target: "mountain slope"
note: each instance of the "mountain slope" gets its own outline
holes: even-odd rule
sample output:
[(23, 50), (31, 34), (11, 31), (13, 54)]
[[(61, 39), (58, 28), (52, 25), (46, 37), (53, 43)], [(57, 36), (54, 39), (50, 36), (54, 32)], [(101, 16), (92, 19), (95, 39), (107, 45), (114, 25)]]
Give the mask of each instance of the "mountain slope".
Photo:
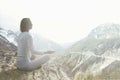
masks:
[(9, 42), (6, 38), (1, 35), (0, 36), (0, 72), (3, 71), (7, 70), (14, 67), (15, 66), (13, 66), (16, 60), (15, 59), (16, 54), (17, 50), (17, 47), (13, 44)]
[(108, 51), (111, 52), (116, 52), (116, 54), (117, 54), (120, 47), (120, 25), (116, 24), (108, 24), (102, 25), (104, 24), (100, 25), (96, 28), (92, 30), (90, 34), (85, 38), (79, 41), (70, 48), (69, 50), (75, 52), (81, 52), (90, 51), (94, 53), (94, 54), (101, 55), (110, 55), (108, 54), (103, 54)]
[[(78, 55), (83, 55), (85, 56), (83, 60), (81, 59), (79, 60), (81, 60), (73, 70), (73, 73), (75, 73), (75, 80), (79, 80), (83, 79), (89, 80), (87, 79), (92, 80), (109, 79), (120, 79), (119, 75), (118, 75), (120, 72), (119, 68), (120, 58), (120, 25), (118, 24), (104, 24), (100, 25), (91, 31), (91, 33), (85, 38), (81, 40), (76, 43), (70, 48), (65, 52), (69, 53), (69, 52), (75, 55), (80, 54)], [(88, 56), (90, 57), (87, 57)], [(82, 64), (81, 62), (82, 61)]]

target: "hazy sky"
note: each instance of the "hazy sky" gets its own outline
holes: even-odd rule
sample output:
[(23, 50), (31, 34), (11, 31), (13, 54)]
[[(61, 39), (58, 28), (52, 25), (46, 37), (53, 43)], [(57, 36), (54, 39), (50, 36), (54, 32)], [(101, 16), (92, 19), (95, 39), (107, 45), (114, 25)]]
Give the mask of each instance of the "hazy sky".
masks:
[(0, 12), (1, 16), (6, 16), (6, 19), (8, 16), (11, 20), (6, 22), (6, 20), (3, 20), (1, 19), (4, 24), (9, 24), (17, 26), (17, 27), (10, 26), (15, 29), (18, 30), (19, 28), (19, 24), (20, 20), (24, 17), (29, 17), (33, 23), (33, 28), (32, 32), (38, 33), (39, 34), (43, 36), (59, 43), (61, 43), (72, 42), (77, 41), (84, 37), (89, 33), (91, 29), (95, 28), (97, 25), (105, 23), (116, 23), (120, 24), (120, 0), (0, 0)]

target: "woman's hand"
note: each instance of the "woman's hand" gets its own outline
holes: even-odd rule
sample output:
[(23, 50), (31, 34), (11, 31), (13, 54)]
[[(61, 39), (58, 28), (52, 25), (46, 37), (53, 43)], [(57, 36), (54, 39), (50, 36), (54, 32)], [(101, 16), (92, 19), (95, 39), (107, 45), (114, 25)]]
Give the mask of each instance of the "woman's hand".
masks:
[(32, 54), (31, 59), (32, 60), (33, 60), (37, 57), (36, 56)]
[(51, 54), (55, 52), (56, 51), (48, 51), (44, 52), (44, 54)]

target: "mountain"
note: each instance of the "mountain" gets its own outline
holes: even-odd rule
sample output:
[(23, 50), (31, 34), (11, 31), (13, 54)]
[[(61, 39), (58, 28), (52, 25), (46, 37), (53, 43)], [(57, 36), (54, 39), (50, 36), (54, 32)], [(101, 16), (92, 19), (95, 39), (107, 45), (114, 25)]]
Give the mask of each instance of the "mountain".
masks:
[(97, 39), (106, 39), (115, 38), (120, 36), (120, 25), (118, 24), (102, 24), (100, 25), (91, 31), (91, 33), (87, 36), (93, 37)]
[[(54, 42), (53, 41), (43, 37), (37, 34), (32, 34), (33, 37), (34, 47), (36, 50), (44, 50), (42, 51), (46, 50), (59, 51), (64, 50), (64, 48), (58, 44)], [(20, 33), (21, 32), (15, 31), (17, 32), (14, 31), (1, 28), (0, 29), (0, 34), (3, 36), (9, 41), (17, 46), (17, 41), (16, 43), (17, 39), (17, 38)]]
[[(10, 51), (16, 51), (17, 49), (17, 47), (13, 44), (9, 42), (6, 38), (1, 35), (0, 36), (0, 50), (5, 52), (6, 50), (6, 52)], [(7, 51), (7, 50), (8, 50), (9, 51)]]
[[(119, 67), (120, 65), (120, 32), (120, 25), (118, 24), (104, 24), (100, 25), (91, 31), (89, 35), (83, 39), (79, 41), (76, 43), (65, 52), (74, 55), (70, 57), (71, 61), (76, 60), (78, 60), (76, 66), (73, 67), (73, 74), (75, 74), (75, 80), (79, 80), (83, 79), (90, 80), (101, 80), (106, 79), (110, 80), (113, 79), (117, 79), (119, 80), (120, 78), (118, 74), (120, 73)], [(72, 57), (75, 55), (80, 55), (75, 57), (77, 58)], [(73, 63), (71, 62), (70, 62), (71, 64)]]
[[(42, 65), (42, 68), (32, 71), (29, 72), (25, 71), (21, 71), (17, 69), (13, 68), (10, 68), (10, 70), (5, 70), (3, 69), (0, 73), (0, 80), (5, 80), (9, 79), (14, 80), (120, 80), (120, 75), (119, 77), (120, 71), (120, 58), (119, 54), (120, 50), (119, 45), (119, 30), (118, 32), (119, 27), (118, 24), (103, 24), (101, 25), (100, 25), (91, 31), (91, 33), (83, 39), (74, 44), (68, 49), (64, 51), (58, 53), (60, 53), (61, 54), (56, 53), (50, 55), (52, 56), (51, 58), (46, 64)], [(14, 61), (15, 57), (13, 58), (11, 58), (10, 62)], [(99, 34), (103, 34), (101, 35), (99, 35)], [(93, 32), (96, 31), (98, 32)], [(4, 65), (3, 68), (5, 67)], [(117, 25), (117, 29), (116, 27)], [(97, 38), (96, 36), (97, 35)]]
[[(81, 40), (76, 43), (70, 48), (68, 49), (72, 52), (83, 52), (90, 51), (97, 55), (106, 55), (113, 56), (117, 57), (118, 54), (119, 56), (120, 41), (120, 25), (118, 24), (103, 24), (101, 25), (100, 25), (91, 31), (89, 35), (85, 38)], [(111, 53), (115, 53), (115, 54), (111, 54)], [(116, 56), (114, 55), (116, 54)], [(106, 53), (107, 52), (109, 53)]]
[(4, 37), (10, 42), (16, 45), (17, 45), (16, 40), (17, 40), (17, 36), (18, 36), (20, 32), (16, 31), (9, 30), (2, 28), (0, 28), (0, 35), (2, 35)]

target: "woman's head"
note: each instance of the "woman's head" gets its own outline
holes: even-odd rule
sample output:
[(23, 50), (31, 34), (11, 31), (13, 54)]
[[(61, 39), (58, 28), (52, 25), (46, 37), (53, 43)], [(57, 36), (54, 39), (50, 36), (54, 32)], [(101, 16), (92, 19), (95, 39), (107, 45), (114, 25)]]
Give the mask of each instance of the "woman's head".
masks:
[(24, 18), (21, 20), (20, 27), (20, 31), (23, 32), (30, 31), (28, 30), (32, 29), (32, 23), (30, 19), (28, 18)]

